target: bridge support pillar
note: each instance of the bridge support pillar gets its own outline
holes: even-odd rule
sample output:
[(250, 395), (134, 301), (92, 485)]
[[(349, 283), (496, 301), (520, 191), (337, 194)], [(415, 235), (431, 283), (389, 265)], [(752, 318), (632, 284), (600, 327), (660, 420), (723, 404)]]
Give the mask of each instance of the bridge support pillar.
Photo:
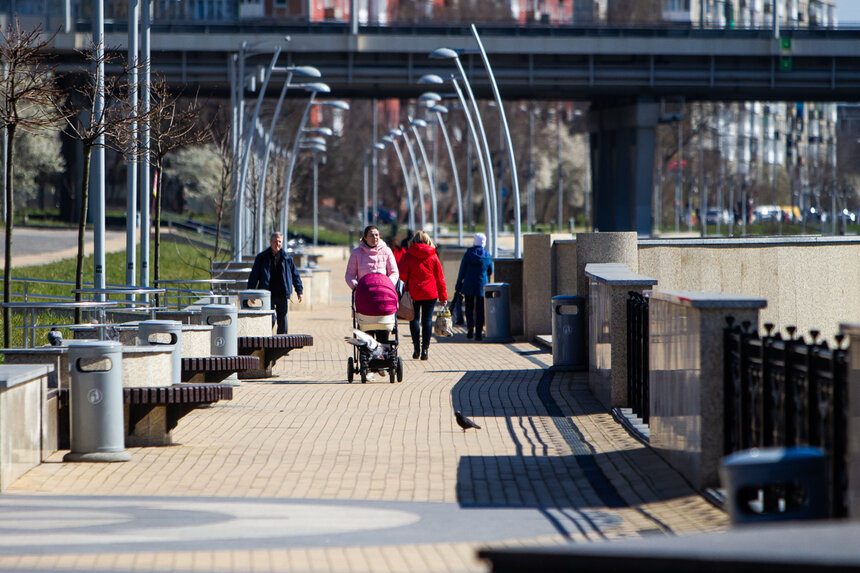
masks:
[(642, 235), (650, 235), (652, 228), (651, 212), (656, 132), (659, 116), (659, 104), (655, 102), (638, 101), (631, 103), (593, 103), (589, 116), (594, 224), (595, 229), (602, 231), (635, 231)]

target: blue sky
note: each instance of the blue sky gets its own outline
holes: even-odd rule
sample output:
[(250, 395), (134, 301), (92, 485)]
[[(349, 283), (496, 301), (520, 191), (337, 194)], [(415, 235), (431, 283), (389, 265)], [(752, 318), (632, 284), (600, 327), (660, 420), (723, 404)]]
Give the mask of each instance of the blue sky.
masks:
[(849, 23), (860, 23), (860, 0), (838, 0), (837, 5), (837, 17), (840, 22)]

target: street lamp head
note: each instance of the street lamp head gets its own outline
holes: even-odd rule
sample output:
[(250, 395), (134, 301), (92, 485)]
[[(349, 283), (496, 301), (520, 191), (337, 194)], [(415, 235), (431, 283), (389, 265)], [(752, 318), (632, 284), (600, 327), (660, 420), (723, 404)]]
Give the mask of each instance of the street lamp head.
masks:
[(434, 104), (436, 105), (429, 106), (428, 109), (433, 112), (445, 114), (449, 112), (449, 110), (447, 106), (440, 104)]
[(324, 145), (326, 144), (326, 140), (324, 138), (320, 137), (311, 137), (307, 138), (303, 138), (302, 142), (309, 144), (313, 144)]
[(329, 100), (327, 101), (318, 101), (314, 102), (315, 105), (319, 105), (331, 107), (345, 111), (349, 111), (350, 107), (349, 103), (343, 100)]
[(417, 84), (442, 85), (445, 83), (442, 77), (436, 74), (425, 74), (418, 80)]
[(417, 127), (426, 128), (428, 124), (425, 120), (419, 118), (417, 119), (410, 119), (410, 124)]
[(391, 136), (387, 135), (382, 137), (381, 136), (381, 141), (387, 144), (392, 144), (394, 143), (394, 139)]
[(333, 132), (331, 128), (327, 127), (316, 127), (312, 128), (306, 128), (301, 131), (308, 133), (314, 133), (328, 137), (332, 136)]
[(439, 48), (432, 51), (429, 55), (429, 59), (458, 59), (458, 54), (455, 50), (448, 48)]
[(300, 149), (310, 150), (323, 153), (326, 152), (326, 146), (314, 143), (304, 144), (300, 145)]
[(419, 97), (419, 101), (425, 102), (429, 105), (442, 100), (442, 96), (435, 92), (430, 91), (422, 93)]
[(383, 150), (385, 149), (385, 145), (380, 143), (374, 143), (372, 147), (378, 150)]
[(310, 77), (317, 78), (321, 77), (321, 72), (316, 67), (310, 66), (289, 66), (285, 69), (291, 72), (296, 75), (306, 77)]
[(402, 137), (404, 132), (400, 129), (396, 128), (391, 128), (388, 133), (392, 136), (395, 137)]
[(296, 87), (301, 87), (307, 91), (319, 93), (331, 93), (331, 88), (327, 84), (320, 82), (313, 82), (315, 83), (301, 84)]

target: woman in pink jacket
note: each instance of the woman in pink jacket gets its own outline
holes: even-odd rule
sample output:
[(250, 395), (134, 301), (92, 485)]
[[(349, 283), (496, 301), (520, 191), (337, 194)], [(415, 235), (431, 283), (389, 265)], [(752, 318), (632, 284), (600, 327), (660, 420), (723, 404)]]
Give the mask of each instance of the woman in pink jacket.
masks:
[(380, 237), (379, 229), (372, 225), (365, 228), (363, 235), (358, 247), (354, 249), (348, 262), (345, 277), (345, 281), (351, 289), (355, 288), (361, 278), (370, 273), (380, 273), (388, 276), (395, 287), (399, 279), (399, 270), (393, 252)]

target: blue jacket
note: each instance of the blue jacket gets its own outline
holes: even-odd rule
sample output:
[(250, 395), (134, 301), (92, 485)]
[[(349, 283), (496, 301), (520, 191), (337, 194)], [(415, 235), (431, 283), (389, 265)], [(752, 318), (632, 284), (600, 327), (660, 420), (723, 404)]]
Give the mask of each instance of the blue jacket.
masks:
[(489, 281), (489, 277), (493, 272), (493, 263), (492, 258), (488, 252), (482, 247), (475, 246), (468, 249), (464, 255), (461, 263), (456, 284), (455, 290), (467, 296), (483, 296), (483, 288)]
[[(272, 250), (268, 248), (256, 255), (246, 288), (251, 289), (260, 289), (271, 290), (271, 265), (273, 258)], [(281, 252), (284, 258), (284, 263), (282, 267), (284, 274), (284, 283), (286, 286), (286, 297), (290, 297), (295, 288), (296, 294), (303, 294), (303, 285), (294, 262), (290, 255), (282, 249)]]

